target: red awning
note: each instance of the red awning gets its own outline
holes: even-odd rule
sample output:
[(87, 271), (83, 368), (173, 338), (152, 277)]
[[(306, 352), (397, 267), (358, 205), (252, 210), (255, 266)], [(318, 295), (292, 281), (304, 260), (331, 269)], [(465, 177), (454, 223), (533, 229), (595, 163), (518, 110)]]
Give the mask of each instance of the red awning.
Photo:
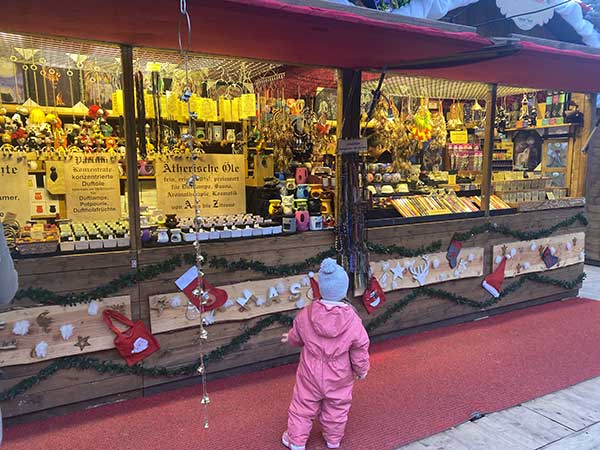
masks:
[[(187, 0), (192, 22), (192, 50), (200, 53), (267, 60), (286, 63), (339, 68), (378, 68), (418, 60), (450, 56), (461, 52), (477, 50), (492, 44), (489, 40), (471, 32), (456, 32), (440, 30), (433, 21), (431, 27), (408, 24), (384, 14), (365, 13), (364, 9), (335, 10), (305, 5), (292, 5), (275, 0)], [(8, 31), (64, 36), (160, 48), (178, 49), (177, 35), (178, 1), (105, 0), (93, 8), (86, 2), (75, 3), (70, 0), (54, 0), (51, 7), (41, 0), (21, 0), (3, 3), (4, 28)], [(502, 83), (512, 85), (557, 88), (584, 91), (600, 91), (600, 57), (581, 52), (557, 50), (523, 42), (523, 51), (511, 57), (459, 67), (430, 70), (418, 74), (444, 78)]]
[(502, 84), (511, 86), (582, 92), (600, 92), (600, 55), (574, 50), (563, 50), (524, 41), (519, 43), (521, 50), (516, 54), (499, 59), (462, 66), (422, 71), (408, 71), (404, 73), (466, 81), (476, 81)]

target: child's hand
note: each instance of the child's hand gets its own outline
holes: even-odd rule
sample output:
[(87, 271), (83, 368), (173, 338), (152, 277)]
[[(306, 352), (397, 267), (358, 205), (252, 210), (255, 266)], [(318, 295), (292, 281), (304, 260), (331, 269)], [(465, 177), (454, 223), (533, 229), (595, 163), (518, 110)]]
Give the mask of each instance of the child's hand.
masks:
[(283, 343), (287, 343), (288, 341), (288, 333), (283, 333), (281, 338), (281, 342)]

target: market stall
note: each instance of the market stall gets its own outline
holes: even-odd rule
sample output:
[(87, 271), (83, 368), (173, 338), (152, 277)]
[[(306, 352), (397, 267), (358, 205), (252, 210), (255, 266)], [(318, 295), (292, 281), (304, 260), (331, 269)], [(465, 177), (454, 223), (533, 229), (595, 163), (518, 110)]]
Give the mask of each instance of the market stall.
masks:
[[(373, 73), (349, 70), (357, 61), (323, 59), (332, 51), (311, 54), (281, 45), (268, 54), (263, 46), (244, 46), (236, 33), (227, 40), (195, 40), (187, 53), (149, 47), (173, 47), (173, 36), (161, 41), (164, 25), (146, 42), (138, 35), (124, 36), (119, 29), (102, 30), (98, 38), (140, 46), (134, 47), (34, 36), (26, 23), (1, 35), (0, 74), (2, 149), (0, 211), (15, 257), (21, 288), (11, 310), (0, 313), (3, 415), (12, 416), (138, 396), (172, 382), (197, 382), (198, 359), (202, 353), (210, 375), (280, 364), (297, 356), (278, 341), (297, 311), (314, 300), (312, 271), (324, 256), (340, 256), (354, 274), (354, 302), (372, 336), (385, 336), (575, 295), (582, 280), (586, 223), (582, 202), (586, 159), (581, 150), (591, 126), (590, 79), (585, 79), (578, 94), (576, 80), (566, 75), (546, 82), (538, 72), (525, 87), (521, 77), (491, 80), (493, 70), (463, 71), (413, 67), (388, 75), (378, 89), (379, 66), (414, 59), (399, 52), (366, 62)], [(491, 46), (489, 41), (475, 35), (430, 29), (349, 14), (328, 18), (325, 11), (316, 10), (316, 20), (342, 31), (351, 22), (366, 33), (372, 29), (428, 39), (421, 57), (433, 58)], [(144, 323), (134, 355), (145, 357), (138, 366), (115, 349), (115, 330), (102, 319), (108, 312), (119, 331), (118, 316)], [(246, 12), (251, 15), (277, 11), (278, 20), (309, 17), (305, 7), (276, 8), (278, 2), (260, 1)], [(193, 302), (199, 252), (209, 300), (202, 315)], [(582, 67), (599, 61), (562, 53)], [(241, 16), (240, 1), (231, 3), (228, 20)], [(60, 34), (82, 37), (70, 21)], [(201, 2), (196, 6), (218, 18), (221, 11)], [(328, 66), (313, 69), (296, 63)]]

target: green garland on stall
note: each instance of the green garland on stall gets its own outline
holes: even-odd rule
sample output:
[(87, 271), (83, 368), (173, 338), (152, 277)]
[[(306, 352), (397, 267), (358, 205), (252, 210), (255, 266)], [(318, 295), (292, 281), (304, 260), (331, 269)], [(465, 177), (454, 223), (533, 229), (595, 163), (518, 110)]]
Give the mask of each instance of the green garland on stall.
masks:
[(488, 232), (492, 232), (515, 238), (521, 240), (533, 240), (548, 237), (558, 230), (572, 225), (579, 221), (582, 225), (587, 226), (588, 222), (587, 218), (582, 211), (548, 228), (542, 229), (535, 231), (524, 231), (514, 230), (504, 225), (499, 225), (495, 223), (486, 223), (476, 226), (465, 232), (455, 234), (453, 239), (463, 242), (468, 240), (477, 235)]
[[(16, 300), (28, 298), (37, 303), (47, 305), (74, 305), (80, 303), (87, 303), (114, 295), (126, 288), (131, 287), (140, 282), (156, 278), (162, 274), (171, 272), (179, 268), (184, 264), (191, 265), (195, 263), (193, 253), (174, 256), (162, 262), (138, 268), (136, 272), (124, 274), (105, 284), (86, 292), (59, 294), (44, 288), (27, 288), (19, 290), (15, 296)], [(205, 257), (209, 267), (232, 272), (243, 270), (250, 270), (272, 276), (287, 276), (296, 275), (316, 267), (321, 260), (327, 257), (333, 257), (337, 254), (333, 247), (299, 263), (270, 266), (260, 261), (241, 258), (234, 261), (230, 261), (223, 257)], [(477, 226), (466, 232), (455, 234), (454, 239), (465, 241), (479, 234), (493, 232), (523, 240), (539, 239), (550, 235), (562, 228), (570, 226), (577, 222), (587, 225), (588, 221), (584, 213), (579, 213), (548, 228), (535, 231), (525, 231), (513, 230), (506, 226), (488, 223)], [(438, 240), (428, 245), (413, 249), (393, 244), (388, 246), (367, 241), (367, 247), (371, 252), (384, 255), (395, 255), (401, 257), (417, 257), (422, 255), (439, 251), (442, 246), (442, 241)]]
[[(103, 360), (83, 355), (66, 357), (55, 360), (36, 374), (24, 379), (13, 386), (0, 392), (0, 401), (6, 401), (11, 400), (24, 393), (41, 382), (66, 369), (95, 370), (99, 373), (122, 374), (157, 377), (171, 377), (190, 376), (195, 373), (200, 365), (199, 361), (172, 369), (162, 366), (146, 367), (139, 363), (129, 368), (126, 364)], [(514, 281), (503, 290), (499, 298), (492, 298), (482, 302), (437, 288), (423, 287), (415, 288), (404, 298), (387, 307), (381, 314), (367, 322), (364, 328), (371, 332), (382, 326), (393, 316), (421, 296), (444, 299), (460, 305), (464, 305), (477, 309), (487, 308), (495, 304), (508, 295), (518, 290), (526, 281), (530, 281), (557, 286), (566, 289), (572, 289), (579, 285), (585, 278), (585, 273), (572, 280), (560, 280), (537, 274), (527, 274)], [(261, 319), (254, 325), (235, 337), (228, 343), (213, 350), (205, 356), (205, 363), (209, 364), (221, 360), (230, 353), (240, 350), (244, 344), (270, 326), (278, 323), (285, 326), (291, 326), (294, 317), (281, 313), (276, 313)]]
[(442, 247), (442, 240), (437, 240), (430, 244), (416, 249), (412, 249), (402, 246), (393, 245), (387, 246), (380, 244), (369, 242), (367, 242), (367, 249), (373, 253), (391, 255), (396, 255), (402, 257), (418, 257), (423, 255), (440, 251)]

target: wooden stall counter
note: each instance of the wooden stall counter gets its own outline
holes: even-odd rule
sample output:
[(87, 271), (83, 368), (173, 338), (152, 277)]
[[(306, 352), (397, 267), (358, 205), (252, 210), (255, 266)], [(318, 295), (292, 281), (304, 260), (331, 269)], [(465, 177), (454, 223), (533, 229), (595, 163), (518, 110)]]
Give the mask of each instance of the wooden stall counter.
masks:
[[(0, 381), (3, 416), (8, 417), (50, 414), (138, 396), (170, 386), (198, 382), (194, 364), (199, 359), (201, 339), (198, 332), (198, 315), (175, 283), (189, 268), (193, 261), (191, 245), (141, 250), (20, 260), (16, 262), (23, 299), (14, 304), (28, 307), (1, 313), (5, 323), (0, 340), (9, 347), (13, 340), (16, 349), (0, 349), (0, 365), (5, 377)], [(371, 267), (385, 293), (385, 299), (369, 316), (359, 297), (352, 300), (372, 336), (377, 339), (445, 323), (462, 321), (504, 310), (576, 295), (582, 278), (585, 238), (583, 208), (569, 208), (492, 217), (395, 226), (368, 230)], [(208, 340), (203, 344), (210, 376), (246, 371), (294, 360), (298, 350), (280, 343), (280, 335), (288, 328), (295, 313), (313, 300), (308, 275), (324, 256), (335, 256), (333, 231), (323, 231), (275, 237), (206, 243), (201, 246), (205, 256), (206, 278), (211, 285), (226, 292), (227, 303), (218, 304), (207, 318)], [(110, 344), (113, 334), (100, 320), (105, 308), (117, 309), (136, 320), (140, 319), (159, 341), (160, 349), (142, 362), (142, 375), (123, 370), (108, 370), (106, 360), (123, 366), (124, 361)], [(509, 291), (495, 300), (481, 287), (483, 279), (509, 254), (502, 288)], [(448, 267), (447, 250), (452, 240), (461, 243), (454, 268)], [(23, 335), (13, 333), (17, 321), (27, 321), (30, 327)], [(547, 249), (556, 261), (548, 268), (540, 250)], [(50, 376), (40, 378), (40, 370), (52, 365)], [(49, 306), (57, 302), (63, 306)]]

